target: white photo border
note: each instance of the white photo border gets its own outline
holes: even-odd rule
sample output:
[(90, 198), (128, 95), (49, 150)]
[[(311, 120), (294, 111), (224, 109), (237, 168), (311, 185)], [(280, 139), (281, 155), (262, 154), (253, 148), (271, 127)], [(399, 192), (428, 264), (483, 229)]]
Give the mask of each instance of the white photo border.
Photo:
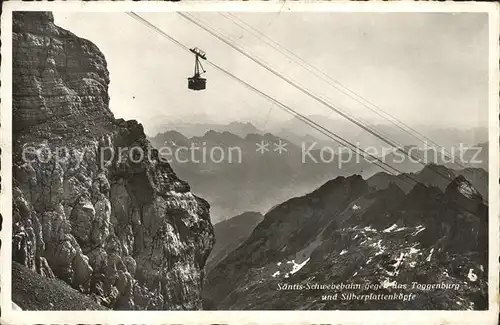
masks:
[[(1, 233), (1, 291), (0, 300), (2, 324), (62, 324), (88, 324), (92, 323), (107, 324), (289, 324), (474, 324), (496, 324), (498, 320), (499, 288), (499, 207), (500, 197), (499, 182), (500, 178), (499, 151), (499, 84), (499, 5), (495, 3), (476, 2), (352, 2), (308, 1), (285, 2), (281, 1), (195, 1), (173, 2), (82, 2), (78, 1), (28, 2), (9, 1), (2, 4), (1, 35), (2, 46), (0, 130), (2, 190), (0, 194), (0, 212), (3, 217), (3, 225)], [(313, 12), (317, 11), (328, 12), (485, 12), (489, 17), (489, 182), (489, 310), (485, 311), (23, 311), (13, 310), (11, 304), (12, 198), (12, 16), (12, 11), (48, 11), (127, 12), (224, 11), (285, 12), (292, 11)]]

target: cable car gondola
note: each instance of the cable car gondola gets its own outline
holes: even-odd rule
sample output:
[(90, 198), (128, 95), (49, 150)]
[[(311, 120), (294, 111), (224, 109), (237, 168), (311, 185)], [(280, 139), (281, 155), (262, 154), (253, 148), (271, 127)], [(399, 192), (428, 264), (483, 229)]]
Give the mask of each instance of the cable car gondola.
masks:
[(188, 80), (188, 87), (189, 89), (197, 91), (206, 89), (206, 79), (201, 77), (200, 76), (200, 68), (203, 74), (204, 73), (206, 72), (201, 64), (200, 59), (200, 58), (206, 60), (206, 53), (201, 50), (197, 48), (190, 49), (190, 51), (195, 54), (195, 62), (194, 73), (193, 77), (189, 77)]

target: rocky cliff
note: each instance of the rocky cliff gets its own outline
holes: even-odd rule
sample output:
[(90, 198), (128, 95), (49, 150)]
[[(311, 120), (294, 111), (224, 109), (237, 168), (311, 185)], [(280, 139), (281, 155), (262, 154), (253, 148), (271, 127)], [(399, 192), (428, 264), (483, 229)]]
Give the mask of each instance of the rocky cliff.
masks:
[(168, 164), (159, 160), (158, 155), (146, 139), (141, 125), (135, 121), (116, 120), (108, 107), (108, 90), (109, 77), (104, 56), (94, 44), (56, 26), (51, 13), (35, 12), (16, 12), (13, 18), (13, 260), (46, 277), (57, 277), (79, 290), (92, 296), (105, 306), (116, 309), (201, 309), (200, 294), (204, 276), (204, 265), (214, 243), (213, 228), (210, 221), (208, 203), (192, 194), (187, 183), (178, 179)]

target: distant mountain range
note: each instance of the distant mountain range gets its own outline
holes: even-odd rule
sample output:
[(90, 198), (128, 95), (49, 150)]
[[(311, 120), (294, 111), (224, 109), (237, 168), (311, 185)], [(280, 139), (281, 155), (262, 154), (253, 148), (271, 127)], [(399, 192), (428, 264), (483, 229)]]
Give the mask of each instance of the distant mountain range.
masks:
[[(152, 138), (158, 137), (167, 130), (175, 130), (188, 138), (195, 137), (200, 137), (212, 130), (220, 133), (229, 132), (243, 138), (250, 134), (260, 134), (271, 133), (278, 137), (284, 138), (299, 146), (303, 143), (309, 143), (316, 142), (321, 145), (337, 146), (335, 142), (319, 131), (315, 130), (298, 118), (296, 117), (284, 122), (271, 124), (263, 131), (250, 122), (232, 122), (227, 124), (209, 123), (185, 123), (177, 121), (164, 123), (163, 129)], [(436, 147), (436, 144), (449, 150), (452, 146), (457, 148), (460, 143), (469, 146), (488, 141), (488, 130), (485, 126), (467, 129), (430, 127), (425, 125), (416, 127), (409, 131), (427, 142), (428, 147)], [(308, 115), (310, 120), (354, 143), (358, 143), (363, 148), (370, 146), (385, 147), (389, 145), (349, 121), (330, 118), (322, 115)], [(377, 124), (368, 126), (391, 140), (397, 140), (398, 144), (405, 146), (412, 145), (421, 146), (425, 145), (396, 125)]]
[[(396, 309), (483, 310), (488, 308), (488, 207), (484, 204), (483, 196), (468, 179), (473, 179), (476, 185), (485, 190), (488, 178), (482, 178), (484, 171), (472, 169), (460, 175), (442, 166), (429, 166), (416, 176), (430, 186), (419, 183), (404, 191), (391, 180), (381, 186), (381, 174), (365, 181), (360, 176), (338, 177), (325, 183), (307, 195), (296, 197), (279, 204), (267, 213), (245, 241), (240, 244), (217, 265), (209, 271), (204, 288), (204, 308), (226, 310), (342, 309), (357, 310)], [(412, 299), (364, 300), (361, 295), (412, 295)], [(431, 169), (438, 168), (452, 179), (445, 185)], [(437, 284), (441, 287), (430, 290), (421, 285)], [(352, 286), (341, 288), (327, 286), (342, 284)]]
[[(173, 123), (167, 123), (163, 126), (162, 130), (174, 130), (180, 133), (189, 138), (194, 137), (199, 137), (205, 135), (208, 131), (227, 132), (232, 133), (241, 137), (245, 137), (246, 135), (254, 133), (259, 134), (263, 134), (264, 132), (256, 128), (252, 123), (248, 122), (232, 122), (228, 124), (206, 123), (187, 123), (175, 122)], [(156, 133), (159, 135), (165, 131)]]
[[(476, 127), (467, 129), (435, 127), (426, 125), (416, 126), (407, 132), (403, 131), (401, 128), (408, 129), (400, 125), (398, 126), (391, 124), (369, 124), (364, 122), (362, 123), (384, 137), (404, 146), (411, 145), (416, 145), (421, 147), (425, 144), (417, 140), (412, 134), (416, 135), (424, 141), (426, 141), (429, 147), (436, 147), (436, 144), (447, 149), (459, 146), (460, 143), (469, 146), (488, 141), (488, 131), (487, 127)], [(387, 147), (387, 144), (365, 130), (351, 122), (345, 119), (332, 118), (321, 115), (310, 115), (306, 117), (314, 122), (354, 143), (359, 143), (363, 149), (370, 146), (377, 147)], [(274, 134), (287, 138), (297, 137), (301, 138), (305, 136), (322, 140), (329, 139), (322, 133), (313, 129), (298, 118), (295, 117), (285, 122), (274, 126), (268, 131)]]
[[(366, 178), (384, 170), (377, 166), (374, 160), (357, 159), (355, 154), (340, 151), (338, 144), (327, 140), (319, 140), (309, 135), (295, 136), (289, 131), (288, 138), (258, 131), (252, 124), (235, 122), (225, 126), (234, 132), (209, 130), (202, 135), (189, 137), (176, 130), (170, 130), (149, 139), (155, 147), (167, 149), (171, 159), (171, 164), (176, 173), (190, 184), (193, 192), (210, 201), (212, 222), (216, 222), (249, 211), (257, 211), (263, 213), (275, 205), (289, 198), (309, 192), (326, 181), (335, 177), (358, 174)], [(408, 146), (401, 149), (407, 152), (411, 149), (412, 157), (421, 159), (428, 158), (425, 162), (435, 162), (457, 170), (467, 167), (481, 167), (487, 171), (488, 159), (488, 143), (483, 143), (478, 146), (481, 150), (475, 159), (480, 163), (466, 164), (447, 163), (446, 155), (436, 154), (431, 148), (426, 151)], [(425, 164), (410, 160), (402, 151), (388, 150), (382, 160), (395, 169), (386, 168), (385, 172), (418, 173)], [(180, 149), (192, 147), (205, 148), (205, 155), (200, 148), (193, 157), (188, 149)], [(215, 152), (216, 159), (224, 157), (221, 162), (215, 161), (209, 156), (214, 147), (219, 150)], [(472, 158), (475, 154), (475, 150), (465, 151), (464, 158)], [(258, 151), (258, 144), (268, 144), (264, 152)], [(192, 128), (202, 129), (213, 124), (189, 126)], [(281, 153), (277, 150), (280, 143), (286, 145)], [(377, 156), (384, 154), (380, 151)], [(176, 152), (181, 154), (176, 157)], [(257, 133), (246, 133), (253, 131)]]
[[(340, 175), (349, 175), (353, 173), (371, 175), (381, 170), (376, 166), (366, 161), (353, 158), (349, 160), (345, 156), (332, 156), (330, 152), (323, 155), (323, 161), (320, 147), (310, 151), (309, 156), (304, 156), (302, 148), (287, 140), (270, 134), (250, 134), (243, 138), (229, 132), (209, 131), (201, 137), (188, 138), (176, 131), (169, 131), (150, 139), (155, 148), (168, 148), (171, 160), (170, 164), (178, 176), (189, 182), (192, 192), (205, 198), (210, 203), (212, 221), (216, 222), (248, 211), (257, 211), (263, 213), (273, 206), (291, 197), (307, 193), (327, 180)], [(213, 148), (221, 148), (226, 158), (219, 163), (214, 161), (209, 155)], [(206, 156), (199, 149), (193, 158), (188, 150), (192, 145), (206, 148)], [(266, 151), (258, 151), (260, 143), (267, 144)], [(277, 150), (280, 143), (285, 146), (281, 153)], [(339, 157), (345, 158), (346, 162), (340, 162)], [(218, 150), (216, 159), (221, 156)], [(175, 158), (175, 152), (181, 153)]]

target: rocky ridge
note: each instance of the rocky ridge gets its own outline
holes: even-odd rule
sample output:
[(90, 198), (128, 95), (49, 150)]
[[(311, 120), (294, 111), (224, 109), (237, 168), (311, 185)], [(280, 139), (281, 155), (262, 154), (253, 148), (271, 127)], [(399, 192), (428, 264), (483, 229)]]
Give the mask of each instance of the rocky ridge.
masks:
[[(109, 80), (105, 57), (94, 44), (55, 25), (52, 14), (44, 12), (14, 12), (13, 20), (13, 260), (48, 278), (57, 277), (82, 292), (90, 295), (106, 307), (116, 309), (201, 309), (201, 292), (204, 275), (204, 266), (214, 242), (214, 236), (209, 214), (209, 203), (191, 193), (189, 185), (177, 177), (169, 165), (159, 160), (157, 151), (152, 148), (139, 122), (115, 119), (109, 108), (108, 86)], [(141, 151), (147, 159), (138, 159)]]
[[(417, 183), (407, 194), (393, 182), (379, 191), (357, 175), (347, 177), (337, 177), (309, 194), (283, 202), (267, 213), (248, 239), (209, 272), (205, 289), (205, 307), (212, 309), (257, 310), (261, 309), (284, 310), (346, 309), (350, 310), (405, 309), (479, 310), (488, 308), (488, 210), (481, 195), (464, 176), (458, 176), (444, 189)], [(365, 300), (357, 297), (371, 294), (395, 294), (414, 295), (413, 299)], [(321, 287), (321, 286), (355, 284), (360, 288)], [(431, 284), (445, 285), (443, 288), (426, 289)], [(332, 299), (323, 299), (328, 293)]]

